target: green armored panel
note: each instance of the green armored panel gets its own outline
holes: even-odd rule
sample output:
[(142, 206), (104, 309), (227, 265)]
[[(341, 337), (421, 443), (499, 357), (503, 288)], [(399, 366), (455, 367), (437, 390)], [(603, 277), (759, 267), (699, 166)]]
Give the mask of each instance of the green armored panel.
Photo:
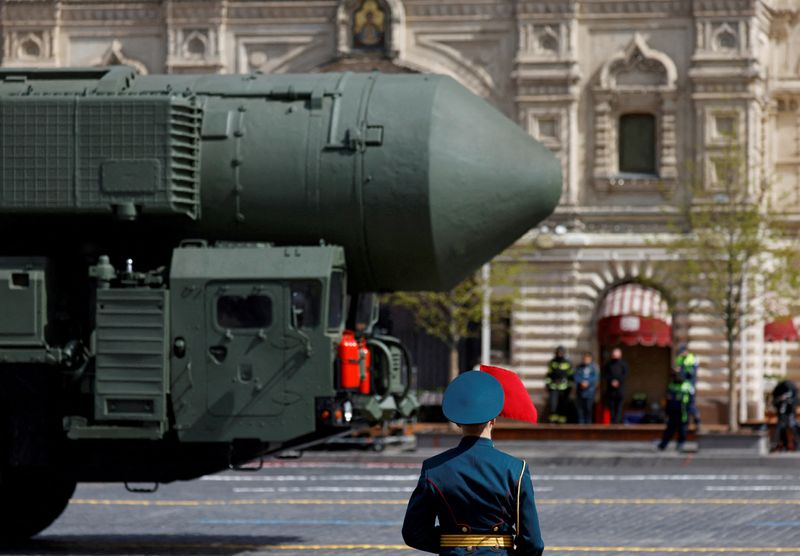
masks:
[(174, 249), (170, 273), (172, 345), (179, 348), (171, 350), (171, 400), (174, 406), (175, 427), (181, 440), (192, 442), (230, 441), (235, 439), (256, 438), (264, 442), (282, 442), (315, 432), (315, 398), (335, 396), (334, 360), (341, 327), (332, 309), (344, 302), (344, 291), (332, 285), (332, 277), (344, 271), (344, 252), (339, 246), (293, 247), (274, 247), (266, 245), (229, 245), (217, 247), (187, 247)]
[(196, 219), (199, 213), (199, 110), (184, 98), (166, 97), (99, 97), (81, 98), (59, 97), (11, 97), (0, 100), (0, 211), (85, 211), (119, 212), (124, 216), (133, 215), (139, 210), (148, 213), (182, 213)]
[(4, 318), (0, 320), (0, 347), (22, 346), (45, 346), (45, 330), (47, 316), (44, 262), (12, 258), (0, 259), (0, 306), (3, 312)]
[(160, 421), (166, 418), (165, 398), (168, 390), (167, 373), (167, 355), (168, 291), (151, 289), (110, 289), (97, 291), (95, 419), (103, 421)]

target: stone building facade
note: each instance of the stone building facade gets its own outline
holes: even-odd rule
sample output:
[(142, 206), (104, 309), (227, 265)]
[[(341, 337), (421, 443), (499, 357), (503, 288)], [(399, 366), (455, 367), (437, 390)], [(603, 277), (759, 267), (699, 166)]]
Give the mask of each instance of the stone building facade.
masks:
[[(0, 5), (0, 65), (54, 67), (129, 64), (142, 73), (181, 73), (304, 72), (341, 70), (422, 71), (448, 74), (487, 100), (551, 148), (563, 163), (564, 185), (562, 203), (551, 220), (519, 240), (520, 258), (528, 264), (524, 288), (511, 318), (509, 363), (519, 370), (532, 392), (542, 392), (545, 366), (555, 346), (562, 343), (574, 357), (584, 349), (603, 356), (610, 340), (598, 334), (600, 320), (609, 316), (640, 317), (635, 306), (613, 309), (606, 302), (617, 287), (636, 282), (670, 300), (671, 280), (658, 263), (669, 257), (658, 241), (667, 235), (666, 215), (692, 161), (699, 161), (712, 183), (723, 136), (733, 134), (745, 145), (750, 173), (770, 175), (794, 201), (800, 202), (800, 4), (795, 0), (309, 0), (4, 0)], [(664, 385), (675, 345), (687, 341), (700, 358), (699, 400), (708, 421), (723, 419), (727, 385), (722, 327), (701, 310), (668, 305), (671, 346), (632, 346), (628, 351), (638, 382)], [(800, 379), (800, 353), (795, 342), (766, 343), (762, 325), (750, 326), (742, 346), (746, 406), (740, 416), (755, 419), (762, 413), (768, 374), (787, 374)], [(618, 322), (634, 329), (638, 321), (629, 318)]]

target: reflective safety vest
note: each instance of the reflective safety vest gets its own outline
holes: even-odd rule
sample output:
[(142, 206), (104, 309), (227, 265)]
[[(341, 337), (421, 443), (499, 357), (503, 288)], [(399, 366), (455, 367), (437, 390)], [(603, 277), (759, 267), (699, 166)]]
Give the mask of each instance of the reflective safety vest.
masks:
[(691, 384), (688, 380), (684, 380), (679, 383), (670, 382), (667, 388), (667, 408), (670, 410), (676, 410), (680, 409), (681, 413), (682, 422), (688, 422), (688, 406), (694, 390)]
[(696, 380), (696, 374), (699, 364), (699, 360), (694, 353), (690, 352), (684, 355), (680, 355), (676, 357), (675, 364), (679, 371), (683, 373), (685, 377), (691, 380)]
[(545, 385), (548, 390), (558, 390), (562, 391), (570, 388), (570, 382), (573, 378), (574, 371), (571, 362), (566, 359), (552, 359), (548, 365), (548, 372), (545, 379)]

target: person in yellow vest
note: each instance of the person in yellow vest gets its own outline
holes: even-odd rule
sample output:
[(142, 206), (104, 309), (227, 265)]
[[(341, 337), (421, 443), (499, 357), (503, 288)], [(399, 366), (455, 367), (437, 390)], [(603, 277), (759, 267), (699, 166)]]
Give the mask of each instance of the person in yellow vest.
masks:
[(675, 369), (692, 385), (692, 391), (687, 410), (688, 414), (694, 422), (696, 431), (699, 432), (701, 423), (699, 412), (695, 404), (697, 377), (699, 366), (699, 360), (697, 356), (689, 350), (687, 344), (681, 344), (678, 350), (678, 354), (675, 361)]
[(677, 450), (681, 451), (686, 440), (688, 417), (688, 407), (693, 388), (689, 380), (685, 378), (679, 370), (672, 371), (672, 377), (667, 389), (666, 400), (667, 423), (661, 441), (658, 446), (659, 450), (663, 451), (677, 432)]
[(566, 423), (569, 404), (569, 399), (574, 377), (574, 371), (571, 362), (565, 357), (566, 351), (563, 346), (558, 346), (555, 351), (555, 355), (548, 364), (548, 371), (545, 378), (545, 386), (548, 392), (549, 412), (548, 420), (552, 423)]

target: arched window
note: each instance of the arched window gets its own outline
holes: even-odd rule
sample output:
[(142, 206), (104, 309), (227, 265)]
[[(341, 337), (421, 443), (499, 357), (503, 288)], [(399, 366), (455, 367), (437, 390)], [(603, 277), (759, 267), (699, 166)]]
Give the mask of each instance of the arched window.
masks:
[(205, 57), (207, 48), (207, 44), (203, 37), (197, 34), (194, 34), (187, 39), (185, 46), (185, 54), (186, 58), (195, 59), (201, 59)]
[(656, 123), (655, 116), (651, 114), (634, 113), (622, 115), (619, 120), (619, 171), (622, 173), (649, 174), (653, 175), (657, 174), (656, 159)]

